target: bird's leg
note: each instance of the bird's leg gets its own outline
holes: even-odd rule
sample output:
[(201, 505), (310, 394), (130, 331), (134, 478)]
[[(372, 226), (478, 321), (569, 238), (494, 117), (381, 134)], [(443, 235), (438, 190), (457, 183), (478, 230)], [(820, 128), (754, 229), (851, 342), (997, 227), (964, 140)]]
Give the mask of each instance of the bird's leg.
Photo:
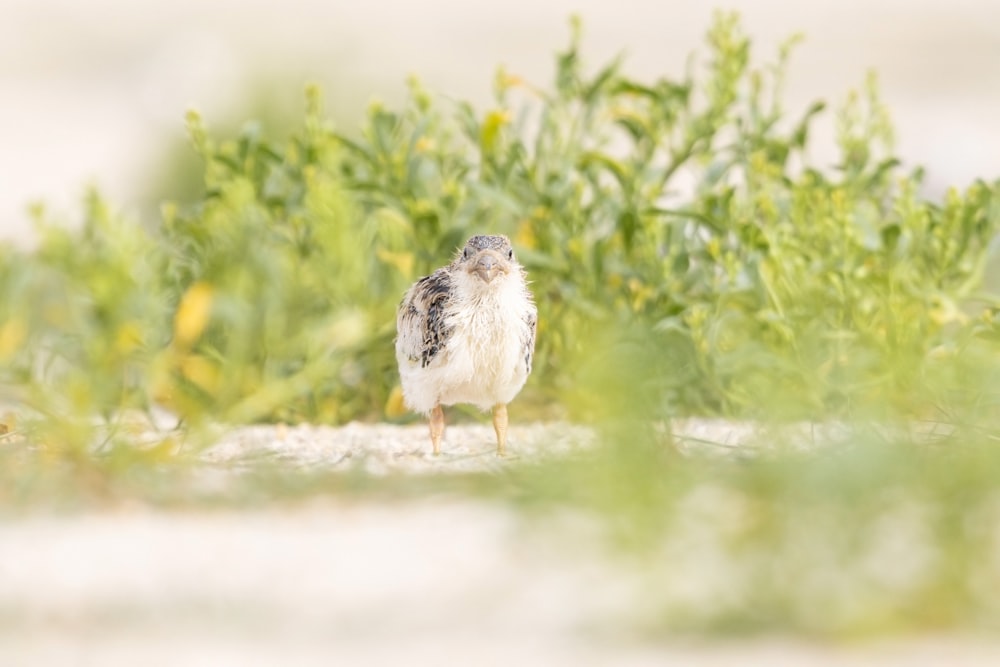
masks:
[(496, 452), (497, 456), (502, 457), (506, 455), (506, 437), (508, 422), (508, 416), (506, 404), (501, 403), (494, 406), (493, 411), (493, 423), (497, 439), (497, 448)]
[(431, 412), (429, 421), (430, 433), (433, 449), (434, 456), (440, 455), (440, 444), (444, 428), (444, 414), (441, 405), (436, 405)]

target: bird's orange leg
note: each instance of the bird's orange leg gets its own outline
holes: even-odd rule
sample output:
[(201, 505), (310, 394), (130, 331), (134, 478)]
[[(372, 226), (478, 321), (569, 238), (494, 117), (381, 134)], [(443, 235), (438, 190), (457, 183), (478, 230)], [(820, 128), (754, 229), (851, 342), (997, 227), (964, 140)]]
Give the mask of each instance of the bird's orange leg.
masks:
[(440, 455), (440, 444), (445, 426), (443, 409), (440, 405), (436, 405), (430, 415), (429, 427), (434, 456)]
[(496, 456), (503, 457), (506, 453), (506, 437), (508, 422), (508, 414), (506, 404), (496, 404), (493, 410), (493, 423), (497, 439), (497, 445)]

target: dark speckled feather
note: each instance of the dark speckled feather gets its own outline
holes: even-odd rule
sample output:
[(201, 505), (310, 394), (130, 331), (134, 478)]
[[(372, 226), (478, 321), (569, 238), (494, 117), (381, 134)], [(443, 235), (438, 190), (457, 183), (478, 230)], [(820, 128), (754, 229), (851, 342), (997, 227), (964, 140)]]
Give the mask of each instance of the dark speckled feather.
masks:
[(537, 312), (532, 312), (524, 318), (527, 325), (527, 336), (523, 343), (525, 355), (524, 358), (527, 371), (530, 374), (532, 370), (533, 356), (535, 345), (537, 326)]
[(399, 329), (420, 332), (419, 337), (411, 337), (413, 341), (420, 340), (420, 346), (409, 345), (406, 351), (407, 357), (412, 361), (420, 361), (421, 367), (426, 367), (445, 346), (452, 331), (445, 323), (445, 314), (452, 290), (452, 279), (447, 269), (441, 268), (430, 275), (420, 279), (404, 298), (400, 308)]

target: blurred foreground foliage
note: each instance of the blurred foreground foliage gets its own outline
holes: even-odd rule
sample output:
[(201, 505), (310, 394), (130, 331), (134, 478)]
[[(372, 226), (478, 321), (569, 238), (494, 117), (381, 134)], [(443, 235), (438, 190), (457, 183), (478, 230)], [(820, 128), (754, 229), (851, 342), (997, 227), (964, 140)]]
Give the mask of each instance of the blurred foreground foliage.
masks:
[[(92, 193), (79, 231), (56, 223), (38, 209), (39, 243), (31, 252), (0, 247), (0, 399), (19, 413), (2, 420), (36, 446), (31, 456), (0, 433), (0, 504), (57, 503), (60, 488), (184, 504), (202, 497), (170, 440), (148, 448), (128, 447), (131, 423), (124, 415), (160, 404), (193, 427), (266, 421), (335, 423), (400, 417), (392, 342), (396, 304), (410, 282), (446, 262), (467, 235), (486, 232), (508, 233), (530, 274), (540, 313), (536, 372), (513, 408), (515, 422), (556, 415), (604, 424), (603, 446), (572, 461), (523, 468), (470, 483), (525, 503), (593, 508), (606, 516), (622, 543), (636, 546), (651, 574), (650, 603), (671, 628), (744, 630), (781, 627), (829, 634), (996, 622), (998, 492), (997, 411), (1000, 374), (1000, 303), (982, 282), (998, 242), (1000, 183), (980, 181), (933, 202), (921, 195), (922, 171), (906, 171), (892, 153), (892, 127), (872, 79), (836, 111), (837, 164), (819, 166), (809, 159), (811, 133), (824, 103), (795, 114), (782, 108), (782, 78), (791, 43), (770, 66), (756, 67), (736, 17), (720, 14), (709, 31), (707, 59), (679, 80), (638, 81), (625, 74), (618, 60), (592, 72), (581, 64), (578, 29), (557, 59), (554, 83), (543, 89), (501, 69), (490, 109), (436, 99), (414, 79), (404, 109), (372, 105), (359, 136), (345, 136), (325, 119), (319, 91), (307, 89), (305, 120), (286, 141), (273, 141), (253, 122), (235, 139), (214, 139), (196, 113), (188, 114), (189, 136), (204, 165), (204, 196), (196, 202), (166, 203), (156, 224), (135, 225)], [(805, 419), (867, 423), (935, 419), (958, 427), (945, 446), (929, 449), (873, 436), (840, 451), (747, 462), (673, 459), (663, 424), (670, 416), (707, 414), (782, 421)], [(358, 479), (301, 472), (289, 477), (273, 472), (240, 478), (227, 491), (235, 502), (352, 487)], [(427, 481), (389, 479), (393, 493)], [(112, 456), (91, 458), (95, 441), (111, 445)], [(433, 479), (434, 489), (466, 482)]]

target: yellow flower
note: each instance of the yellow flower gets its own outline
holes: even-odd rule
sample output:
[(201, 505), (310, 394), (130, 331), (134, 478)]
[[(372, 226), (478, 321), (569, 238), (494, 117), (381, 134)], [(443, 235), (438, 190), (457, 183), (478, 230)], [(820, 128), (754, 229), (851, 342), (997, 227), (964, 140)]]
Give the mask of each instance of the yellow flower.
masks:
[(425, 137), (420, 137), (416, 142), (414, 146), (414, 151), (421, 154), (430, 152), (434, 149), (435, 145), (434, 141), (432, 139)]
[(413, 276), (415, 259), (414, 254), (410, 252), (392, 251), (381, 248), (376, 248), (376, 254), (377, 258), (384, 263), (395, 268), (405, 277), (409, 278)]
[(5, 360), (9, 358), (19, 349), (27, 335), (27, 328), (23, 320), (15, 317), (9, 320), (0, 327), (0, 360)]
[(142, 342), (142, 333), (138, 323), (129, 321), (119, 326), (116, 332), (115, 345), (118, 352), (122, 354), (128, 354), (138, 347)]
[(180, 369), (183, 376), (189, 381), (210, 394), (218, 390), (220, 382), (220, 373), (215, 364), (205, 357), (197, 355), (190, 355), (183, 358), (180, 362)]
[(537, 241), (532, 222), (530, 219), (522, 219), (518, 225), (515, 235), (514, 242), (517, 247), (528, 249), (533, 249), (537, 247)]
[(495, 147), (501, 128), (509, 123), (511, 118), (510, 111), (503, 109), (488, 112), (483, 122), (481, 129), (481, 144), (484, 151), (491, 152)]
[(405, 415), (407, 411), (403, 398), (402, 388), (398, 384), (393, 387), (387, 400), (384, 408), (385, 416), (389, 418), (396, 418)]
[(502, 87), (507, 88), (523, 86), (524, 82), (520, 76), (505, 72), (502, 73), (500, 83)]
[(212, 286), (205, 282), (199, 280), (187, 290), (181, 299), (176, 312), (174, 322), (174, 335), (176, 343), (187, 346), (194, 342), (203, 332), (210, 318), (214, 292)]

